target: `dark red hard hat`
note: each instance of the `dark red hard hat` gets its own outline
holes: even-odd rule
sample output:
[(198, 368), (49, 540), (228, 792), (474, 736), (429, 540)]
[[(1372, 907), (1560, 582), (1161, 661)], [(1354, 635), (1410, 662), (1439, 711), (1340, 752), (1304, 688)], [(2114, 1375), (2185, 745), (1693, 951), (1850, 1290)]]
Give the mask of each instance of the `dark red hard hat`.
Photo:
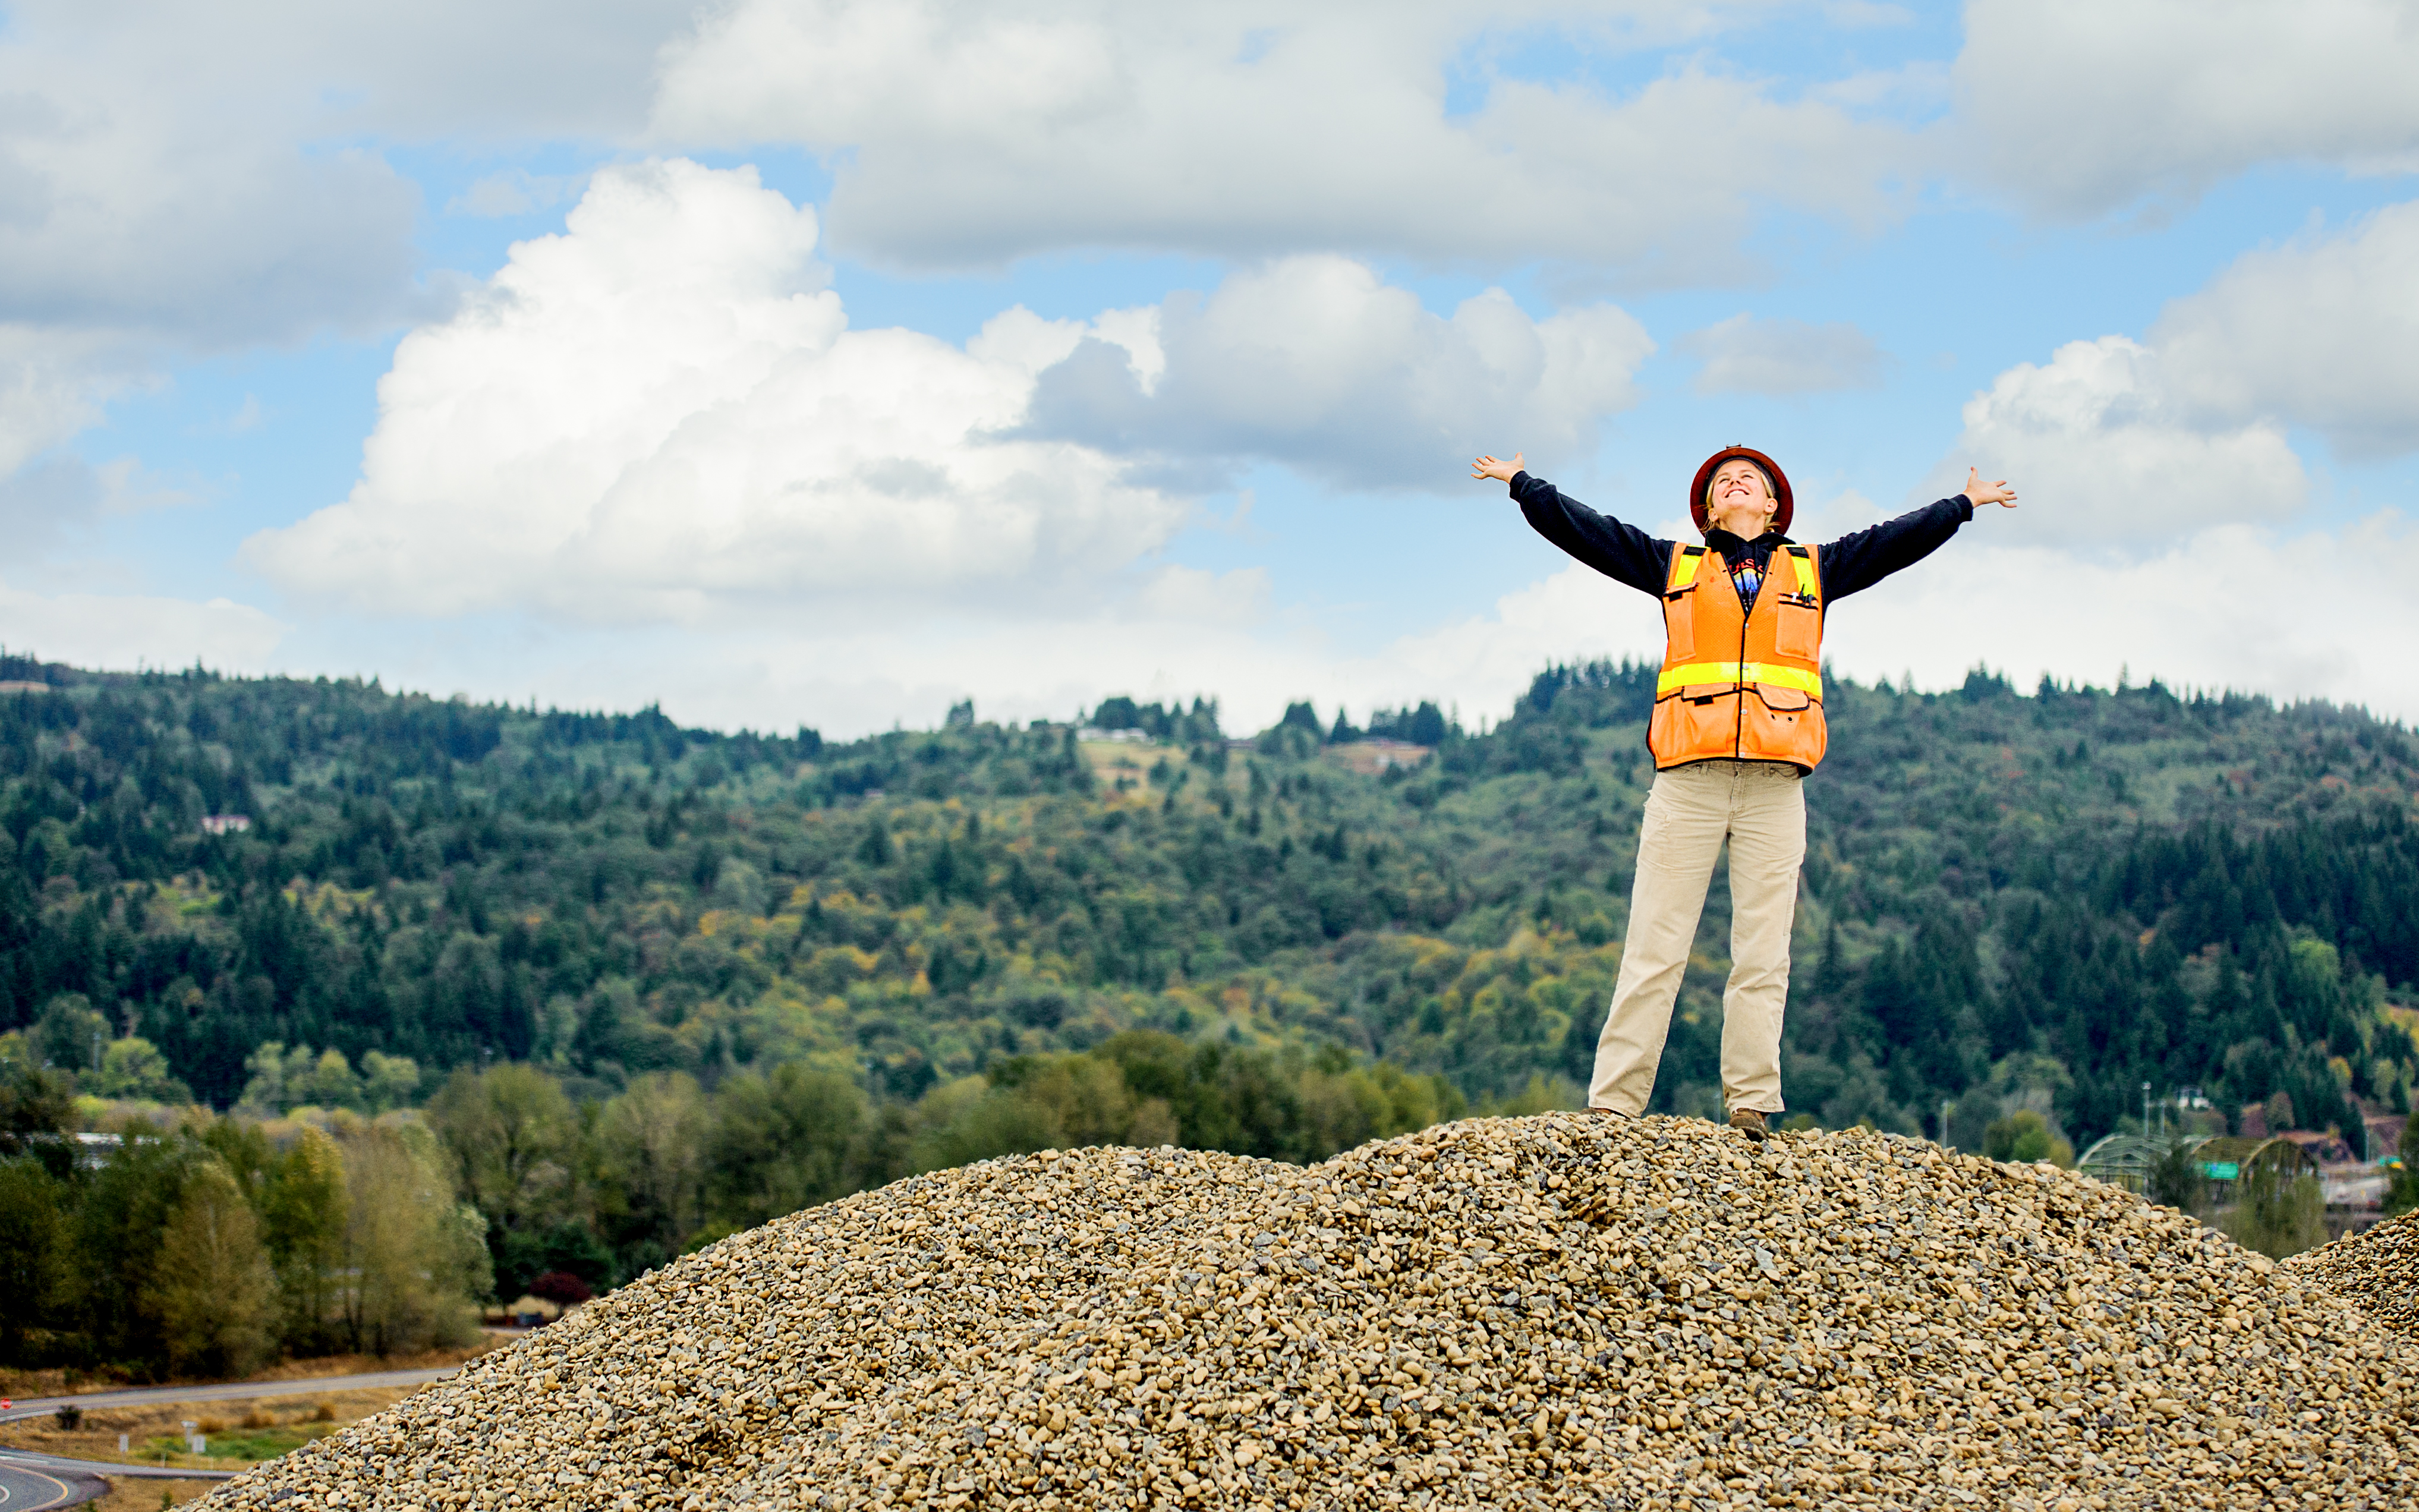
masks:
[(1698, 471), (1690, 491), (1689, 503), (1691, 517), (1701, 531), (1707, 530), (1706, 491), (1715, 471), (1726, 461), (1736, 458), (1749, 459), (1763, 469), (1770, 482), (1778, 504), (1770, 523), (1770, 530), (1786, 532), (1794, 514), (1794, 500), (1791, 486), (1784, 472), (1764, 453), (1741, 445), (1733, 445), (1712, 455)]

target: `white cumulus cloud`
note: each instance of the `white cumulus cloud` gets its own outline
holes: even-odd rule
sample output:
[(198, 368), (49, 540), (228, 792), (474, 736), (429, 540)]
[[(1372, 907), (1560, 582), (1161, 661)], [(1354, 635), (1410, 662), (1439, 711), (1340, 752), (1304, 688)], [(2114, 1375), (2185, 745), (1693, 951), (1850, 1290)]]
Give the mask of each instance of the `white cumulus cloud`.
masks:
[(1036, 370), (1070, 351), (1082, 331), (1011, 310), (964, 348), (905, 330), (851, 332), (814, 259), (815, 216), (760, 186), (752, 170), (718, 171), (677, 162), (602, 171), (561, 234), (516, 245), (508, 265), (452, 317), (407, 336), (380, 390), (380, 417), (349, 499), (247, 543), (248, 559), (289, 590), (390, 612), (441, 614), (518, 606), (577, 619), (700, 618), (740, 604), (801, 612), (879, 595), (955, 594), (1026, 600), (1062, 591), (1072, 576), (1113, 570), (1163, 541), (1182, 517), (1176, 501), (1121, 484), (1109, 458), (1074, 444), (1001, 438), (1023, 415)]
[(2122, 335), (2068, 343), (2046, 364), (2018, 363), (1964, 407), (1964, 432), (1930, 480), (1931, 496), (1961, 489), (1969, 466), (1989, 479), (2009, 478), (2020, 494), (2021, 532), (2030, 540), (2073, 545), (2140, 544), (2220, 523), (2282, 519), (2297, 512), (2307, 499), (2308, 478), (2281, 424), (2268, 418), (2211, 418), (2179, 392), (2164, 354)]
[(1448, 317), (1429, 313), (1410, 291), (1386, 285), (1368, 267), (1338, 256), (1301, 256), (1237, 273), (1205, 299), (1182, 293), (1086, 343), (1040, 376), (1029, 424), (1034, 433), (1068, 437), (1112, 449), (1185, 458), (1274, 458), (1342, 487), (1465, 487), (1467, 457), (1511, 436), (1539, 452), (1591, 452), (1599, 421), (1636, 401), (1631, 374), (1656, 346), (1634, 318), (1611, 304), (1576, 308), (1534, 321), (1499, 289), (1467, 300)]
[(2288, 520), (2308, 501), (2310, 480), (2289, 437), (2293, 427), (2309, 427), (2355, 458), (2402, 455), (2419, 448), (2419, 204), (2394, 205), (2334, 235), (2317, 234), (2243, 255), (2202, 288), (2171, 302), (2140, 340), (2117, 334), (2061, 346), (2045, 363), (2016, 363), (1964, 407), (1964, 431), (1926, 483), (1944, 491), (1960, 486), (1967, 465), (2015, 482), (2025, 518), (2013, 532), (2037, 543), (2146, 544), (2219, 524)]

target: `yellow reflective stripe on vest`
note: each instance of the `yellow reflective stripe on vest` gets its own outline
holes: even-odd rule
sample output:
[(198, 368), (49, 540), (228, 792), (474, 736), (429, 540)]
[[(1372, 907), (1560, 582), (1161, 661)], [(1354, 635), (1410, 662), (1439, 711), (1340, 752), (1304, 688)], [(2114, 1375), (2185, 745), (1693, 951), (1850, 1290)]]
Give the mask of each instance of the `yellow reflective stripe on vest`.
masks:
[(1694, 582), (1704, 548), (1701, 547), (1684, 547), (1674, 551), (1666, 594), (1675, 593)]
[(1810, 602), (1817, 600), (1818, 594), (1814, 565), (1805, 549), (1801, 548), (1791, 548), (1788, 553), (1795, 566), (1796, 579), (1800, 595)]
[(1688, 663), (1664, 670), (1658, 678), (1657, 698), (1687, 687), (1719, 686), (1732, 687), (1747, 684), (1766, 684), (1801, 690), (1819, 698), (1822, 692), (1820, 674), (1801, 669), (1770, 663), (1728, 661)]

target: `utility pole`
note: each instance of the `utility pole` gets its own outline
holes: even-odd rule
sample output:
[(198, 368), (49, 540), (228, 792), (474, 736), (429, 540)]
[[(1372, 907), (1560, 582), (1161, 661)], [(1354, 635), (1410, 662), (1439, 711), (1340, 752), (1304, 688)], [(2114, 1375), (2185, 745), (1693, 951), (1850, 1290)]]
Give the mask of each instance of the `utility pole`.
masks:
[(1940, 1144), (1945, 1149), (1952, 1148), (1949, 1139), (1949, 1119), (1952, 1103), (1949, 1100), (1943, 1100), (1940, 1109)]
[(2146, 1140), (2151, 1136), (2150, 1095), (2151, 1083), (2146, 1080), (2141, 1085), (2144, 1110), (2143, 1134)]

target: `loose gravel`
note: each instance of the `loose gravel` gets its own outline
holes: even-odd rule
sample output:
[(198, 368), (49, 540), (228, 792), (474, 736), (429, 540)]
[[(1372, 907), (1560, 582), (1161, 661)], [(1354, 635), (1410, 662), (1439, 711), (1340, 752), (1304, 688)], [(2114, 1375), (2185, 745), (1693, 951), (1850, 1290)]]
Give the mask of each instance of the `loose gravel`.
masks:
[(2358, 1305), (2371, 1319), (2410, 1338), (2419, 1339), (2419, 1211), (2384, 1222), (2366, 1231), (2298, 1255), (2286, 1262), (2290, 1269), (2315, 1279)]
[(2320, 1500), (2333, 1509), (2412, 1505), (2419, 1493), (2415, 1364), (2344, 1301), (2172, 1211), (2053, 1167), (2000, 1165), (1870, 1132), (1780, 1136), (1764, 1148), (1703, 1121), (1557, 1115), (1451, 1123), (1302, 1168), (1218, 1154), (1105, 1149), (1008, 1158), (901, 1182), (734, 1236), (621, 1290), (384, 1413), (213, 1492), (210, 1508), (372, 1508), (723, 1509), (1464, 1506), (2226, 1507)]

